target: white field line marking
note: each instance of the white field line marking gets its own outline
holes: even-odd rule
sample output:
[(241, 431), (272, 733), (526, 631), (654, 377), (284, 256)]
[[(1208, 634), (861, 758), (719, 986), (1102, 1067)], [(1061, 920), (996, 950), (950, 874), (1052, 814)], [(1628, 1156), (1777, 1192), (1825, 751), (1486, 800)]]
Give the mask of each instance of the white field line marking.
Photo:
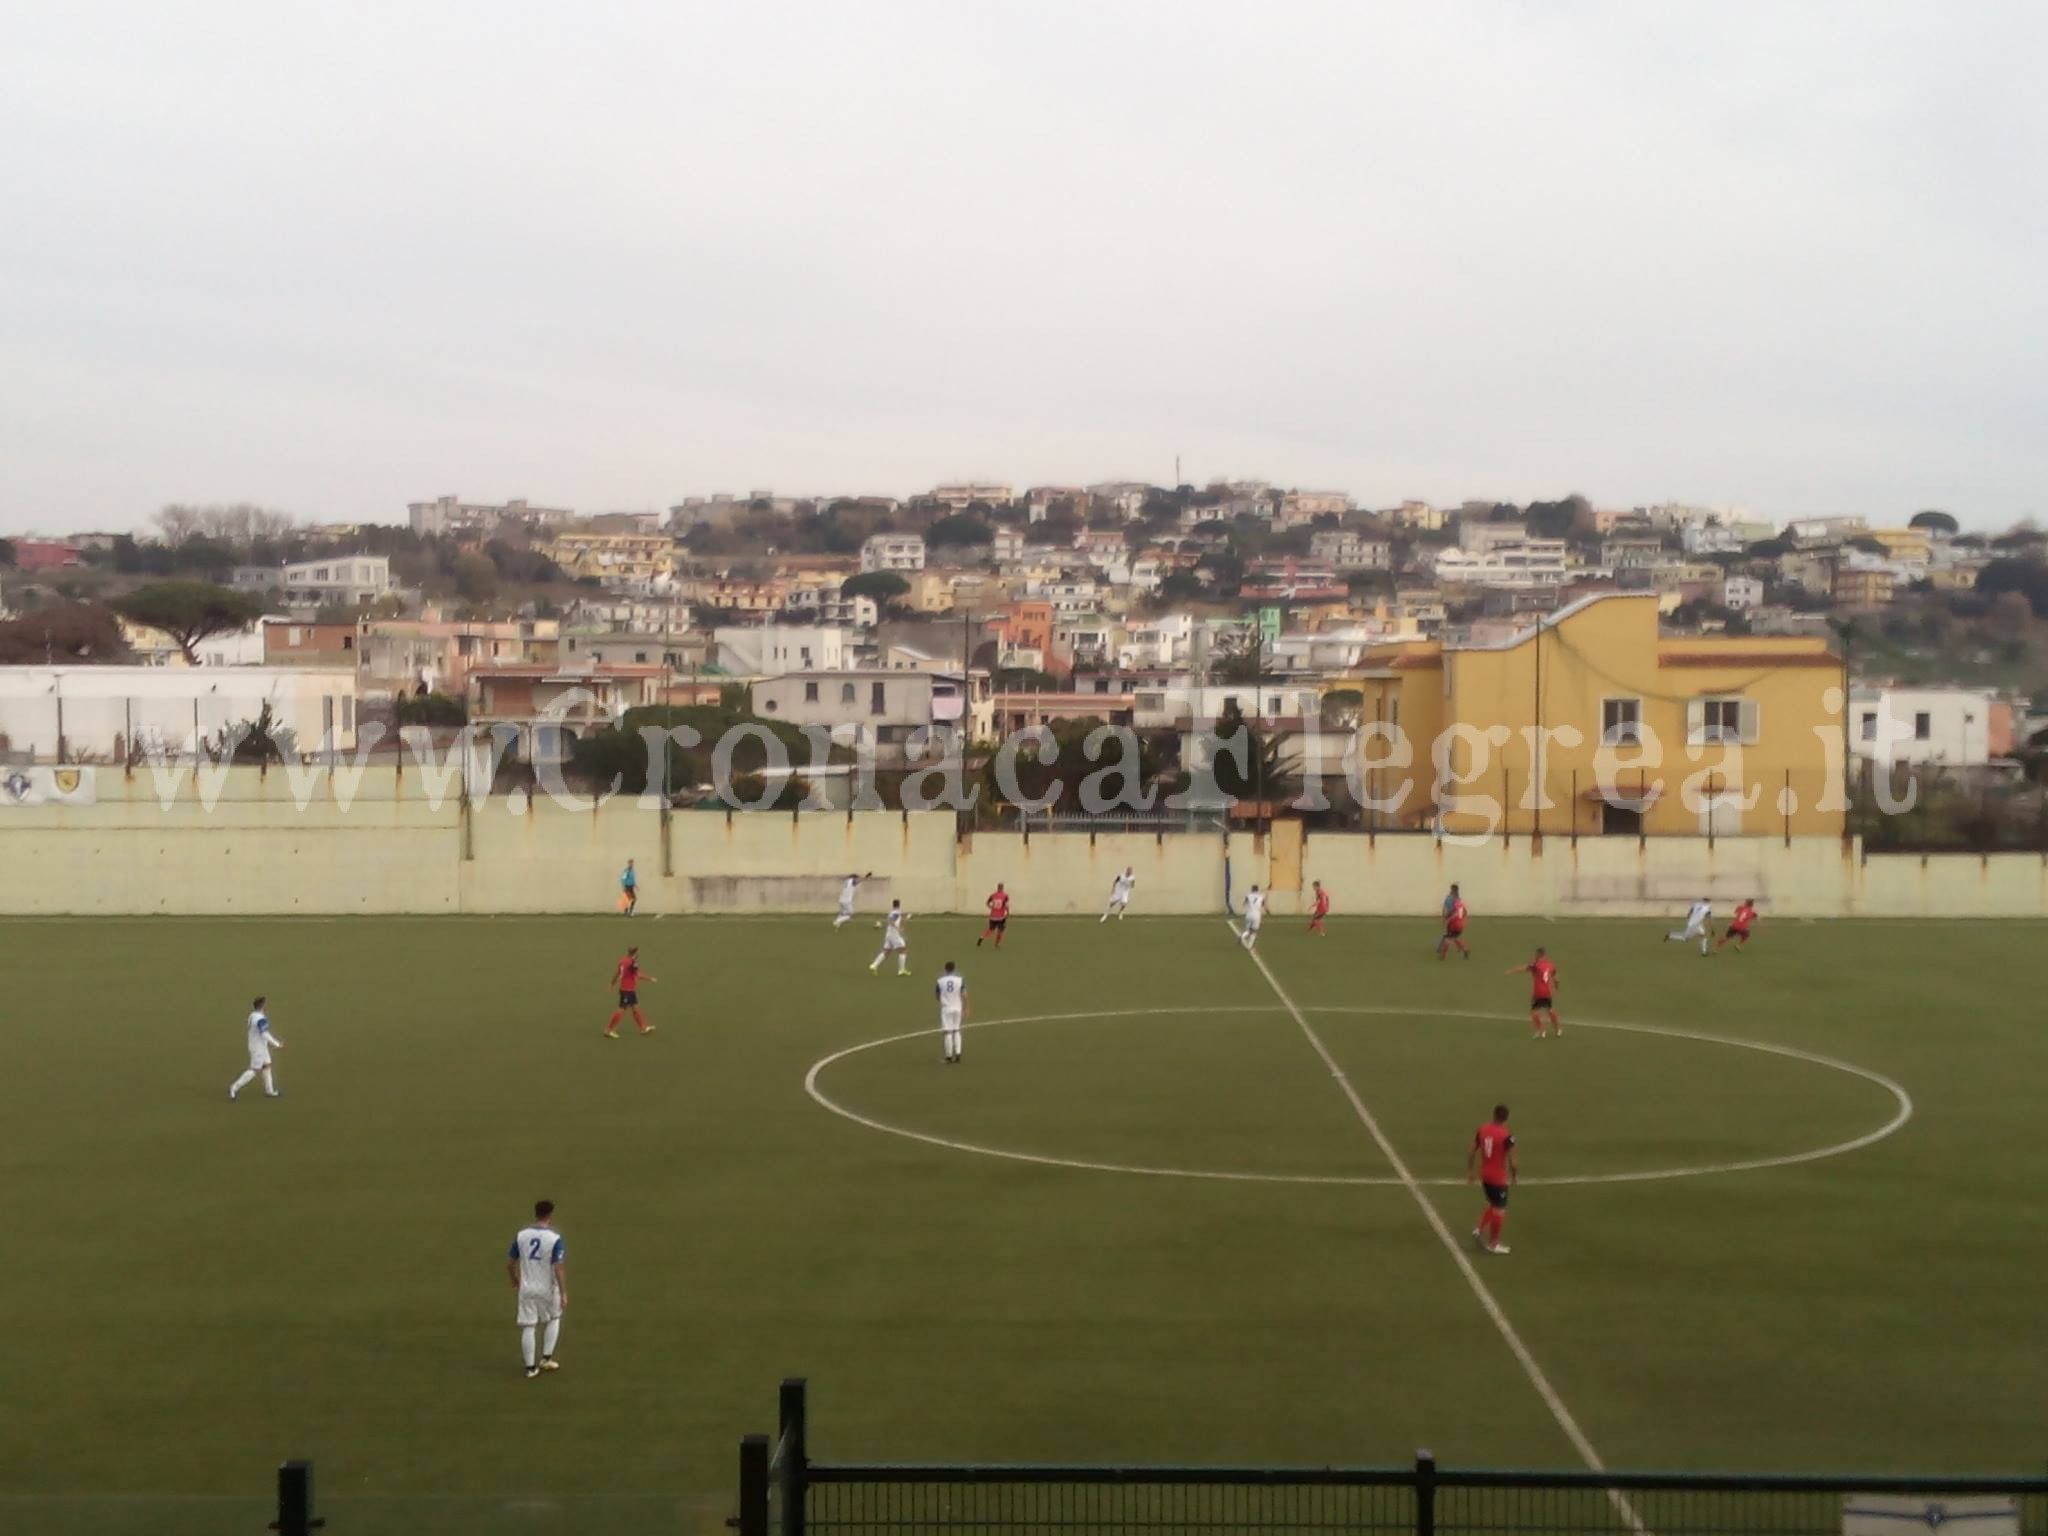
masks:
[[(868, 1116), (831, 1098), (818, 1084), (827, 1067), (868, 1050), (939, 1035), (934, 1027), (865, 1041), (830, 1054), (810, 1066), (804, 1081), (806, 1093), (825, 1110), (866, 1128), (953, 1151), (1047, 1166), (1126, 1175), (1213, 1180), (1231, 1182), (1352, 1187), (1397, 1187), (1403, 1182), (1394, 1176), (1269, 1173), (1125, 1164), (1025, 1152), (922, 1132)], [(1612, 1030), (1749, 1049), (1805, 1061), (1864, 1079), (1892, 1093), (1897, 1107), (1893, 1117), (1878, 1129), (1844, 1142), (1810, 1150), (1740, 1161), (1610, 1173), (1554, 1175), (1520, 1181), (1529, 1186), (1593, 1185), (1657, 1181), (1794, 1166), (1860, 1150), (1897, 1132), (1914, 1114), (1913, 1101), (1901, 1085), (1869, 1068), (1792, 1047), (1653, 1025), (1578, 1020), (1574, 1029)], [(1014, 1017), (968, 1023), (970, 1031), (1006, 1025), (1172, 1015), (1283, 1012), (1276, 1004), (1111, 1010)], [(1520, 1017), (1459, 1010), (1356, 1007), (1316, 1007), (1306, 1013), (1436, 1018), (1519, 1025)], [(1424, 1187), (1463, 1188), (1463, 1178), (1440, 1177), (1415, 1180)]]
[[(1543, 1371), (1477, 1271), (1471, 1259), (1341, 1067), (1304, 1014), (1254, 948), (1246, 951), (1349, 1101), (1355, 1113), (1412, 1198), (1553, 1417), (1589, 1469), (1597, 1474), (1607, 1471), (1602, 1458)], [(1612, 1488), (1605, 1491), (1614, 1509), (1638, 1536), (1646, 1536), (1647, 1529), (1626, 1496)]]

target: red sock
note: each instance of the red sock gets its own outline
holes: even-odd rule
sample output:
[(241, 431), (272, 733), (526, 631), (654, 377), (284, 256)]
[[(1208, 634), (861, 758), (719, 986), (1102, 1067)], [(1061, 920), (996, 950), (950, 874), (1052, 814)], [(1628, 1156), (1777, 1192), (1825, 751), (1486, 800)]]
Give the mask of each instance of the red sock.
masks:
[(623, 1016), (623, 1010), (615, 1011), (608, 1022), (607, 1029), (615, 1029)]

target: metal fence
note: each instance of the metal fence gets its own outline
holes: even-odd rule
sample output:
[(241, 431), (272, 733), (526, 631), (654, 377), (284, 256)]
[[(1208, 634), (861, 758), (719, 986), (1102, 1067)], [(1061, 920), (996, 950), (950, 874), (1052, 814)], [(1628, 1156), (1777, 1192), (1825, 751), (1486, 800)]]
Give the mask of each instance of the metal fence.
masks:
[(1959, 1536), (2048, 1536), (2048, 1477), (1980, 1477), (1510, 1471), (1442, 1468), (1426, 1450), (1410, 1466), (1367, 1468), (1175, 1467), (833, 1463), (809, 1460), (805, 1383), (796, 1378), (782, 1383), (778, 1435), (749, 1437), (741, 1446), (740, 1536), (884, 1536), (972, 1531), (1013, 1536), (1107, 1536), (1125, 1532), (1272, 1533), (1340, 1531), (1408, 1536), (1858, 1536), (1875, 1531), (1934, 1536), (1953, 1525)]

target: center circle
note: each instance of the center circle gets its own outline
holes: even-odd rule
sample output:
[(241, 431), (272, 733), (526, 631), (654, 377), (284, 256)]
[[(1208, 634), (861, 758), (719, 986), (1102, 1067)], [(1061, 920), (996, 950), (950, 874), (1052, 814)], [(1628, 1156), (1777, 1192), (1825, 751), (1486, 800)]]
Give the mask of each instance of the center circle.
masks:
[[(1873, 1145), (1900, 1130), (1915, 1113), (1911, 1096), (1898, 1082), (1872, 1069), (1798, 1047), (1647, 1023), (1574, 1019), (1569, 1029), (1603, 1031), (1739, 1050), (1800, 1062), (1867, 1082), (1883, 1090), (1892, 1099), (1893, 1113), (1878, 1127), (1850, 1138), (1780, 1154), (1633, 1170), (1525, 1177), (1519, 1183), (1536, 1187), (1649, 1182), (1787, 1167), (1841, 1156)], [(936, 1027), (903, 1032), (850, 1046), (819, 1059), (807, 1071), (803, 1084), (809, 1097), (828, 1112), (873, 1131), (951, 1151), (1040, 1166), (1137, 1176), (1246, 1183), (1359, 1187), (1400, 1187), (1405, 1181), (1392, 1174), (1358, 1175), (1181, 1167), (1051, 1155), (931, 1133), (869, 1115), (829, 1095), (820, 1081), (833, 1065), (871, 1051), (938, 1035)], [(1011, 1016), (969, 1024), (969, 1033), (1034, 1024), (1238, 1014), (1287, 1016), (1286, 1007), (1269, 1004), (1097, 1010)], [(1518, 1023), (1521, 1016), (1458, 1010), (1400, 1007), (1334, 1006), (1302, 1009), (1308, 1015), (1440, 1019), (1499, 1025)], [(1461, 1177), (1416, 1178), (1425, 1187), (1461, 1187)]]

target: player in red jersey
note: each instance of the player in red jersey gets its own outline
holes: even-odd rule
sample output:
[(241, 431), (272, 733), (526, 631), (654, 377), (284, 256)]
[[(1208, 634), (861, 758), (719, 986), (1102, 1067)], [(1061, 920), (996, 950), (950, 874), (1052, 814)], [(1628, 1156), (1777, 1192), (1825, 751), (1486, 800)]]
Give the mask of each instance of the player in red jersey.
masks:
[(1469, 959), (1471, 953), (1463, 940), (1468, 914), (1458, 885), (1453, 883), (1443, 904), (1444, 933), (1437, 948), (1438, 960), (1446, 958), (1449, 949), (1454, 945), (1464, 957)]
[(989, 914), (987, 926), (982, 935), (977, 938), (977, 948), (984, 940), (993, 936), (995, 949), (1002, 947), (1010, 906), (1010, 897), (1000, 881), (985, 902)]
[(1487, 1202), (1473, 1234), (1483, 1251), (1496, 1255), (1506, 1255), (1511, 1251), (1501, 1240), (1510, 1188), (1518, 1179), (1514, 1137), (1508, 1129), (1509, 1109), (1505, 1104), (1495, 1105), (1491, 1120), (1477, 1129), (1468, 1154), (1468, 1182), (1480, 1182)]
[(1313, 893), (1312, 915), (1308, 932), (1321, 936), (1326, 936), (1324, 921), (1330, 911), (1330, 899), (1328, 893), (1318, 880), (1312, 881)]
[(1728, 927), (1713, 947), (1716, 953), (1733, 939), (1738, 943), (1738, 953), (1745, 947), (1758, 914), (1753, 898), (1745, 898), (1735, 909)]
[(640, 1034), (652, 1033), (655, 1027), (646, 1021), (639, 1005), (638, 988), (642, 980), (653, 981), (658, 978), (643, 975), (640, 969), (637, 946), (629, 949), (615, 968), (612, 981), (618, 992), (618, 1009), (612, 1014), (604, 1033), (607, 1038), (618, 1038), (617, 1027), (625, 1013), (631, 1013)]
[(1556, 987), (1557, 965), (1548, 958), (1546, 949), (1538, 947), (1532, 961), (1522, 966), (1510, 967), (1506, 974), (1527, 973), (1531, 979), (1530, 1019), (1537, 1039), (1545, 1034), (1544, 1023), (1546, 1015), (1552, 1035), (1561, 1035), (1562, 1031), (1554, 1000)]

